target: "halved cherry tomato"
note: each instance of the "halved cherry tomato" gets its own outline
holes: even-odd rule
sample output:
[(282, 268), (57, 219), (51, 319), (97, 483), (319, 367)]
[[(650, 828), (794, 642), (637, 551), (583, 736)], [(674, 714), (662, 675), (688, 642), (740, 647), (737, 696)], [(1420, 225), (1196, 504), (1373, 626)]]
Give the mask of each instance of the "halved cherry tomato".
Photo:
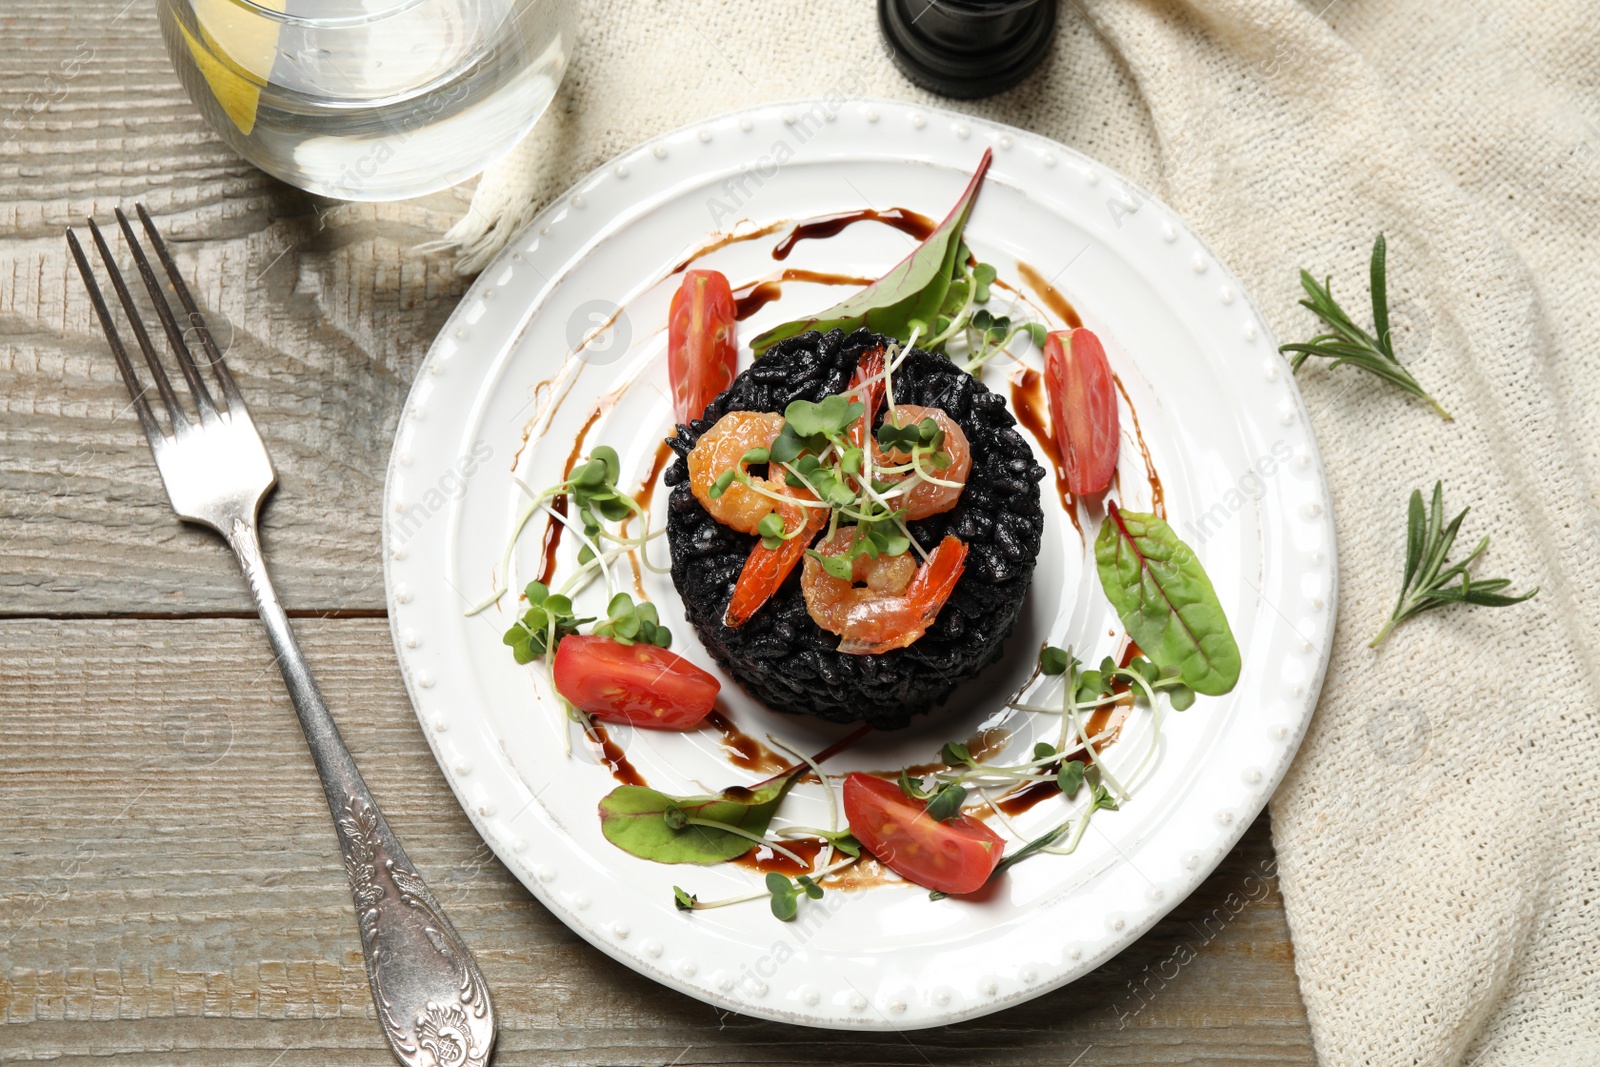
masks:
[(1112, 373), (1098, 337), (1085, 328), (1049, 333), (1045, 347), (1045, 376), (1054, 436), (1069, 490), (1076, 495), (1094, 494), (1107, 488), (1115, 471), (1120, 439), (1115, 387)]
[(853, 835), (879, 860), (900, 875), (924, 887), (950, 894), (973, 893), (982, 887), (1002, 858), (1005, 841), (982, 821), (964, 815), (945, 823), (927, 816), (924, 804), (906, 797), (895, 783), (856, 771), (847, 778), (843, 789), (844, 809)]
[(645, 643), (626, 645), (605, 636), (575, 635), (562, 638), (555, 656), (554, 679), (557, 690), (576, 707), (604, 721), (627, 723), (642, 727), (683, 730), (697, 726), (711, 710), (721, 685), (713, 676), (673, 652)]
[(707, 404), (730, 385), (736, 373), (735, 305), (728, 280), (721, 272), (710, 270), (689, 270), (670, 302), (668, 328), (668, 359), (676, 422), (686, 423), (701, 416)]

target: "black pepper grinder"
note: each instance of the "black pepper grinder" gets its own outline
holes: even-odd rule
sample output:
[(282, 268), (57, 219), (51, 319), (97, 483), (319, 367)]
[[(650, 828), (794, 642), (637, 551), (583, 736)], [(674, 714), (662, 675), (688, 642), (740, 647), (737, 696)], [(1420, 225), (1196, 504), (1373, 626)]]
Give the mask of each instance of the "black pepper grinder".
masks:
[(970, 99), (992, 95), (1016, 86), (1038, 66), (1048, 52), (1055, 29), (1057, 0), (878, 0), (879, 25), (899, 69), (911, 82), (928, 91), (951, 98)]

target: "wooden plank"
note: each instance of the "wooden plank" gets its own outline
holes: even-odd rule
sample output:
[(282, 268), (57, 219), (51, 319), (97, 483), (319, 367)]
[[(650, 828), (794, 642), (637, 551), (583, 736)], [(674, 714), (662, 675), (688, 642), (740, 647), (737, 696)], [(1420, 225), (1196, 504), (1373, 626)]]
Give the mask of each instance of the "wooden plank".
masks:
[(465, 208), (467, 188), (398, 205), (337, 205), (283, 186), (238, 159), (206, 128), (165, 59), (153, 4), (106, 0), (66, 5), (37, 0), (13, 0), (0, 18), (6, 62), (0, 85), (0, 390), (0, 612), (11, 615), (46, 612), (202, 612), (250, 610), (248, 596), (232, 562), (213, 538), (174, 519), (62, 237), (63, 228), (142, 200), (162, 225), (266, 437), (281, 487), (266, 515), (264, 536), (284, 601), (298, 610), (382, 608), (378, 515), (393, 426), (418, 362), (465, 288), (446, 255), (423, 256), (414, 246), (437, 237)]
[[(7, 835), (0, 884), (0, 1058), (139, 1064), (388, 1064), (374, 1023), (343, 876), (317, 782), (259, 627), (249, 620), (8, 620), (0, 623), (0, 807)], [(396, 828), (481, 961), (503, 1020), (499, 1064), (725, 1063), (1036, 1064), (1235, 1063), (1310, 1063), (1310, 1045), (1263, 818), (1204, 886), (1129, 950), (1081, 982), (985, 1020), (909, 1034), (836, 1035), (732, 1016), (657, 986), (586, 946), (531, 898), (479, 841), (433, 763), (394, 668), (387, 623), (379, 618), (300, 622), (309, 655), (349, 742)]]

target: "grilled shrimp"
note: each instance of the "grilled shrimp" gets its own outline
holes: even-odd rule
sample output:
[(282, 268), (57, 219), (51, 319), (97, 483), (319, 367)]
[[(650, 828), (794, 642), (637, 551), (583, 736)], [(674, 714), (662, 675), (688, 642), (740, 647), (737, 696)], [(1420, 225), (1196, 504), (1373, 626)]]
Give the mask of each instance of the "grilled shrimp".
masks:
[[(911, 645), (933, 625), (964, 569), (967, 546), (954, 536), (946, 536), (920, 568), (911, 554), (873, 558), (863, 555), (855, 558), (851, 581), (834, 577), (814, 557), (805, 557), (801, 581), (808, 613), (819, 626), (842, 637), (837, 651), (848, 654), (874, 654)], [(839, 556), (849, 549), (855, 537), (855, 527), (840, 527), (834, 534), (817, 545), (819, 555)]]
[[(687, 459), (692, 493), (718, 522), (742, 533), (758, 534), (760, 521), (775, 511), (783, 521), (786, 538), (774, 550), (757, 541), (741, 572), (724, 617), (724, 624), (734, 629), (746, 622), (780, 587), (826, 521), (827, 509), (806, 506), (799, 501), (816, 499), (807, 490), (790, 487), (782, 477), (749, 475), (742, 458), (752, 448), (769, 448), (783, 426), (783, 416), (775, 413), (729, 412), (701, 437)], [(727, 470), (736, 468), (749, 477), (750, 485), (734, 481), (718, 496), (712, 498), (711, 487)]]
[(735, 411), (724, 416), (702, 436), (688, 455), (687, 464), (692, 492), (706, 510), (720, 523), (742, 533), (755, 534), (761, 520), (780, 504), (759, 490), (764, 490), (784, 496), (792, 496), (792, 492), (781, 478), (752, 476), (750, 486), (734, 480), (719, 496), (712, 497), (712, 486), (727, 470), (734, 469), (748, 473), (742, 458), (751, 449), (769, 447), (776, 438), (784, 422), (782, 414)]
[[(926, 456), (919, 461), (925, 475), (955, 485), (942, 485), (932, 481), (920, 480), (902, 496), (894, 499), (893, 506), (906, 510), (908, 520), (921, 519), (950, 510), (956, 505), (971, 469), (972, 459), (970, 444), (959, 424), (942, 409), (915, 405), (897, 405), (887, 418), (897, 426), (913, 425), (931, 417), (945, 435), (940, 449), (951, 457), (951, 463), (944, 469), (935, 469)], [(874, 438), (873, 447), (874, 464), (882, 466), (904, 465), (910, 462), (911, 454), (894, 449), (884, 452)], [(912, 475), (908, 473), (883, 476), (883, 480), (902, 481)]]

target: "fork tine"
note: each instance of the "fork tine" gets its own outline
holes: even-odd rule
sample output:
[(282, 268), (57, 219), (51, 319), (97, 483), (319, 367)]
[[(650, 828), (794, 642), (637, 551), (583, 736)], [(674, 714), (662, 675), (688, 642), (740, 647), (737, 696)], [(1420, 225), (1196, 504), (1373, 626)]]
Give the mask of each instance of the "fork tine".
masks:
[(142, 203), (136, 203), (135, 207), (144, 229), (161, 262), (189, 320), (191, 328), (196, 330), (207, 357), (221, 386), (231, 412), (243, 407), (243, 400), (229, 369), (217, 347), (206, 323), (152, 219)]
[(189, 424), (146, 330), (102, 232), (91, 217), (88, 222), (92, 237), (145, 358), (149, 370), (161, 396), (172, 423), (174, 435), (185, 430)]
[(122, 378), (127, 388), (147, 438), (153, 447), (164, 438), (145, 397), (96, 280), (81, 246), (72, 230), (68, 228), (66, 232), (67, 242), (90, 297)]
[(199, 409), (202, 423), (217, 417), (217, 411), (191, 352), (177, 324), (169, 303), (127, 218), (121, 209), (117, 208), (114, 213), (132, 253), (146, 288)]

